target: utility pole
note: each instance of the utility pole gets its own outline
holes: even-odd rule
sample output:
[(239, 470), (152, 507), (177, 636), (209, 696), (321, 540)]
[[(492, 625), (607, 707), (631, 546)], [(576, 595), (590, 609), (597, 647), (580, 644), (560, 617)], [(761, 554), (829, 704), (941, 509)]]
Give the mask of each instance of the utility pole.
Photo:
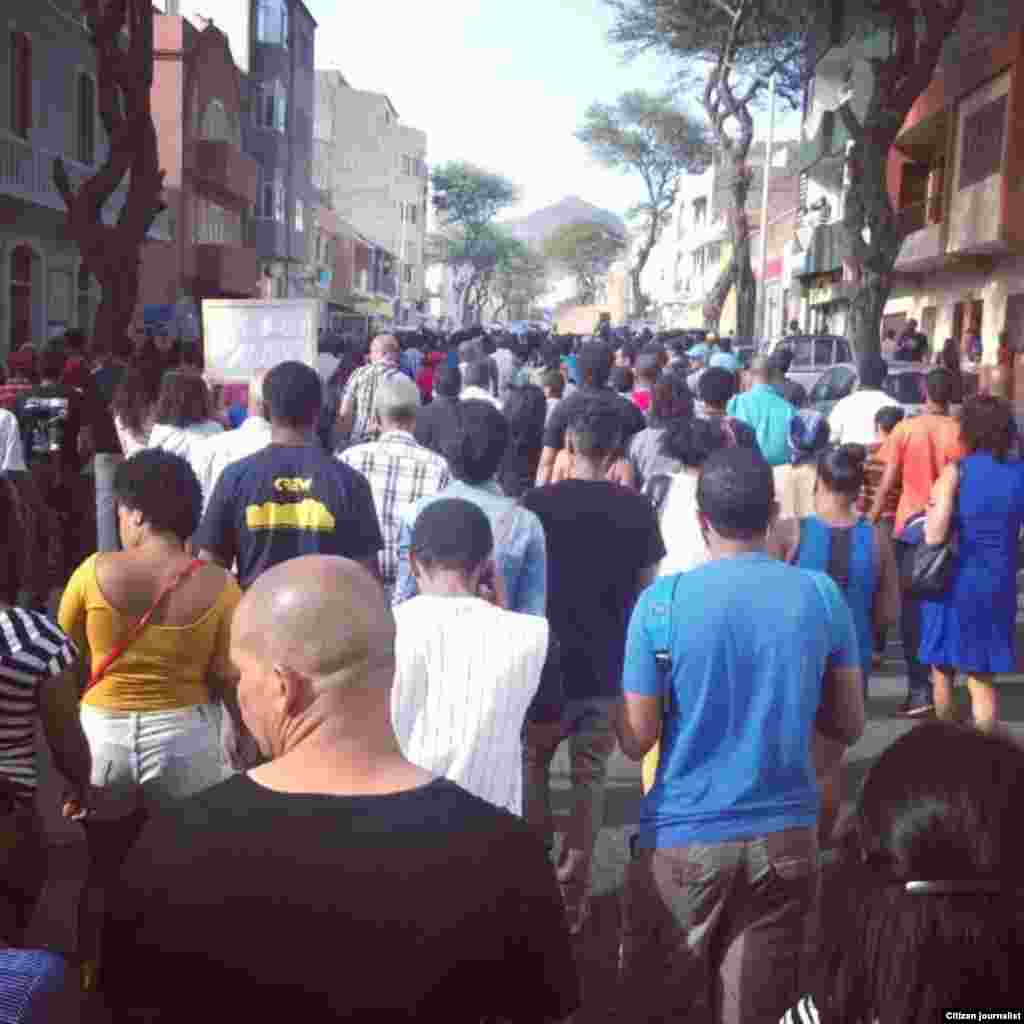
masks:
[(760, 340), (765, 340), (768, 328), (767, 279), (768, 227), (770, 183), (773, 154), (776, 105), (776, 74), (772, 73), (769, 80), (769, 118), (768, 133), (763, 171), (763, 181), (761, 215), (760, 260), (761, 312), (759, 327)]

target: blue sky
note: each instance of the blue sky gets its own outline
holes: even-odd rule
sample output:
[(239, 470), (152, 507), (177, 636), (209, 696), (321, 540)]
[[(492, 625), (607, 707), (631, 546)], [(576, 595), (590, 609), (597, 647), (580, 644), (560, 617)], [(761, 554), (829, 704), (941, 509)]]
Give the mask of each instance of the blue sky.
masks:
[(596, 165), (572, 135), (593, 100), (611, 101), (628, 88), (662, 89), (668, 85), (672, 69), (648, 58), (625, 66), (605, 40), (612, 16), (602, 0), (446, 0), (432, 5), (413, 0), (376, 0), (358, 5), (330, 0), (305, 0), (319, 25), (316, 42), (316, 66), (338, 68), (355, 87), (387, 93), (405, 122), (427, 132), (429, 160), (434, 163), (452, 159), (468, 160), (505, 174), (523, 188), (522, 212), (532, 210), (573, 194), (620, 213), (639, 198), (639, 183)]

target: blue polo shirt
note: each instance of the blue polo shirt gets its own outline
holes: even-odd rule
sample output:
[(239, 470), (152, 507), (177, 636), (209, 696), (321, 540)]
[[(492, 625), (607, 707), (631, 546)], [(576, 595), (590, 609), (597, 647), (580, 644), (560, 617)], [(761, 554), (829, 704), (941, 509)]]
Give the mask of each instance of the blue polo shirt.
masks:
[[(656, 781), (641, 804), (639, 843), (643, 848), (662, 848), (749, 838), (799, 827), (814, 827), (820, 803), (811, 751), (814, 722), (820, 704), (825, 666), (860, 667), (857, 636), (850, 611), (837, 585), (825, 574), (798, 569), (759, 552), (715, 561), (673, 578), (676, 593), (671, 601), (672, 710), (664, 723)], [(662, 697), (664, 685), (655, 658), (658, 633), (654, 616), (672, 583), (661, 580), (642, 594), (632, 615), (628, 632), (623, 680), (625, 694)]]
[(790, 423), (796, 412), (795, 408), (768, 385), (758, 384), (748, 391), (734, 396), (729, 402), (727, 408), (728, 414), (748, 424), (755, 432), (760, 450), (771, 466), (780, 466), (789, 463), (788, 435)]

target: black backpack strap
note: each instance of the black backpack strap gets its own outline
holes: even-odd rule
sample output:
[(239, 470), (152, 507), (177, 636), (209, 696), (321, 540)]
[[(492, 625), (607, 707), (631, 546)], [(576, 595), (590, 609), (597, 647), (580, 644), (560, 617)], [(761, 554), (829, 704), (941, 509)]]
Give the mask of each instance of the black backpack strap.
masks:
[(830, 531), (830, 552), (827, 572), (845, 594), (850, 581), (850, 568), (853, 528), (840, 528), (832, 527)]

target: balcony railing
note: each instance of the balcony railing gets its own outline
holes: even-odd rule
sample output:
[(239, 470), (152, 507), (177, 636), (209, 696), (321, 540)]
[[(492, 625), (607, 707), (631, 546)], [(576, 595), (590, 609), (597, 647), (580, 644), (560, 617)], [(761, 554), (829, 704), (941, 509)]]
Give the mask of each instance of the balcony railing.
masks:
[[(61, 155), (50, 152), (11, 138), (0, 138), (0, 195), (8, 196), (61, 212), (66, 208), (53, 180), (54, 161)], [(105, 206), (103, 212), (105, 222), (111, 223), (115, 220), (126, 200), (128, 183), (127, 178)], [(65, 157), (65, 165), (71, 186), (75, 189), (92, 174)]]

